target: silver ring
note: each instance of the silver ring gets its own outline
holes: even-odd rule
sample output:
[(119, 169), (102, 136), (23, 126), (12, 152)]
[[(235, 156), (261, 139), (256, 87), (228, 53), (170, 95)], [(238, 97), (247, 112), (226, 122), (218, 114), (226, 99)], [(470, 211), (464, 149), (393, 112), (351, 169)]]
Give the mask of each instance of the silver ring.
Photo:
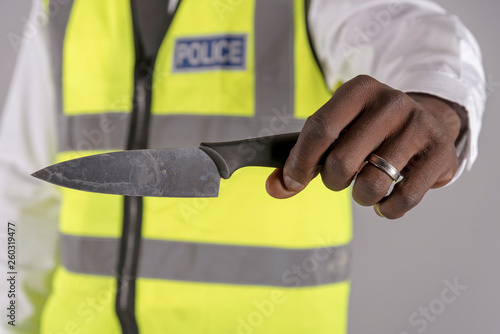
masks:
[(392, 178), (394, 182), (398, 182), (402, 180), (403, 178), (400, 173), (394, 166), (384, 159), (377, 155), (372, 153), (368, 157), (366, 161), (370, 163), (384, 172), (390, 177)]

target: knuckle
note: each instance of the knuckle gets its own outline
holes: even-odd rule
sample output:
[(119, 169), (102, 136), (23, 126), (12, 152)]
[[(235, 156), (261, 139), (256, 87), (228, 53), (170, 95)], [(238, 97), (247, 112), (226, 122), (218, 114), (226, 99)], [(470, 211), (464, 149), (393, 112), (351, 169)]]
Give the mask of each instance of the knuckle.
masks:
[(326, 160), (326, 169), (332, 171), (336, 178), (344, 180), (352, 178), (357, 171), (357, 167), (354, 165), (353, 160), (344, 154), (337, 152), (334, 149), (328, 156)]
[(454, 140), (445, 128), (442, 123), (437, 120), (435, 116), (424, 110), (419, 108), (415, 108), (412, 113), (411, 120), (414, 127), (421, 133), (425, 133), (428, 140), (433, 147), (439, 147), (443, 148), (449, 146), (454, 147)]
[(447, 158), (450, 163), (451, 167), (458, 166), (458, 158), (456, 148), (453, 142), (448, 141), (444, 144), (445, 146), (444, 150), (445, 152), (445, 157)]
[(421, 197), (417, 195), (415, 191), (411, 190), (407, 189), (409, 190), (403, 190), (399, 192), (399, 208), (403, 213), (408, 211), (418, 205), (421, 200)]
[(358, 193), (362, 194), (366, 201), (368, 201), (367, 205), (371, 205), (376, 203), (379, 200), (385, 196), (388, 190), (387, 184), (382, 180), (377, 178), (377, 179), (361, 177), (358, 177), (356, 181), (356, 185)]
[(410, 115), (409, 120), (411, 124), (418, 128), (419, 131), (421, 131), (434, 128), (435, 123), (434, 125), (433, 118), (429, 113), (424, 110), (420, 108), (413, 108)]
[(365, 84), (370, 85), (374, 84), (379, 81), (368, 75), (364, 74), (359, 74), (352, 79), (352, 81), (358, 84)]
[(383, 102), (384, 100), (386, 106), (390, 107), (393, 110), (395, 110), (399, 112), (404, 111), (406, 110), (409, 104), (409, 97), (404, 93), (398, 90), (391, 89), (383, 93)]
[(306, 158), (305, 156), (297, 152), (293, 152), (292, 159), (288, 159), (284, 170), (285, 174), (289, 175), (295, 179), (299, 181), (304, 177), (306, 177), (313, 173), (314, 167)]
[(443, 179), (444, 184), (446, 184), (452, 181), (452, 180), (455, 175), (456, 169), (448, 169), (445, 173), (442, 179)]
[(430, 138), (432, 139), (432, 143), (443, 148), (448, 149), (450, 148), (450, 144), (453, 144), (453, 140), (446, 130), (443, 127), (439, 126), (434, 126), (429, 129), (430, 133)]
[(330, 139), (333, 137), (335, 138), (338, 134), (338, 130), (334, 123), (329, 122), (327, 118), (323, 115), (317, 113), (308, 117), (305, 124), (303, 131), (306, 131), (309, 136), (315, 139), (324, 140)]
[(329, 190), (336, 191), (340, 191), (346, 188), (349, 184), (346, 184), (346, 182), (342, 182), (337, 179), (336, 175), (326, 170), (322, 169), (321, 172), (321, 178), (323, 182), (323, 183)]
[(349, 88), (356, 92), (363, 93), (367, 93), (372, 91), (380, 84), (377, 80), (372, 77), (368, 75), (362, 74), (360, 74), (355, 77), (348, 82), (348, 85), (346, 85), (346, 88)]
[(454, 147), (454, 140), (446, 130), (437, 120), (434, 116), (423, 110), (416, 108), (418, 109), (413, 110), (410, 117), (410, 122), (413, 133), (419, 134), (419, 140), (422, 144), (432, 150), (436, 149), (436, 148), (443, 152), (450, 145)]
[(449, 183), (454, 177), (458, 168), (458, 158), (455, 151), (454, 146), (453, 148), (449, 148), (447, 154), (444, 155), (448, 159), (447, 168), (442, 177), (442, 181), (443, 180), (445, 184)]
[(453, 171), (453, 175), (458, 168), (459, 164), (459, 162), (455, 147), (453, 146), (450, 153), (451, 157), (450, 161), (451, 163), (451, 168)]

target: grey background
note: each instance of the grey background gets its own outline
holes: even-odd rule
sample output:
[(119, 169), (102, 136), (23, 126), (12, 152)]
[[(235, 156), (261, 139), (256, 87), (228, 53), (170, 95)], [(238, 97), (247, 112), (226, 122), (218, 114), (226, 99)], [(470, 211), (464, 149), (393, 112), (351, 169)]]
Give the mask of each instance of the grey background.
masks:
[[(498, 194), (500, 187), (499, 169), (500, 165), (499, 133), (500, 115), (497, 109), (500, 104), (500, 45), (498, 36), (500, 7), (499, 0), (438, 0), (440, 4), (460, 17), (476, 36), (482, 48), (486, 73), (489, 80), (489, 97), (480, 142), (480, 155), (472, 171), (464, 174), (453, 186), (439, 190), (431, 190), (418, 207), (398, 221), (386, 221), (374, 215), (372, 209), (355, 206), (354, 257), (349, 328), (350, 334), (369, 333), (404, 334), (420, 333), (422, 326), (412, 326), (409, 322), (410, 315), (421, 307), (437, 306), (442, 290), (446, 287), (444, 280), (452, 282), (457, 277), (459, 284), (468, 286), (455, 301), (446, 305), (445, 309), (421, 332), (442, 334), (471, 333), (485, 334), (500, 333), (500, 244), (497, 240), (500, 235), (500, 202)], [(29, 0), (12, 1), (0, 3), (0, 105), (3, 106), (16, 55), (6, 36), (9, 32), (20, 34), (31, 3)]]

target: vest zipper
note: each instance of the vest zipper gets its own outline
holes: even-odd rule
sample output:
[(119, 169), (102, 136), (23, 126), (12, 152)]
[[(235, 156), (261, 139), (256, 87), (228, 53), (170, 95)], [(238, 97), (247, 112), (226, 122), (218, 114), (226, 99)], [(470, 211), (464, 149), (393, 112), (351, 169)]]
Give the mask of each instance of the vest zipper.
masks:
[[(120, 322), (123, 334), (139, 334), (137, 322), (135, 318), (135, 282), (137, 274), (139, 252), (141, 239), (143, 204), (143, 197), (124, 196), (124, 201), (122, 233), (120, 243), (117, 276), (117, 288), (115, 309)], [(148, 134), (151, 110), (151, 105), (153, 74), (154, 65), (158, 51), (172, 21), (176, 11), (169, 13), (163, 24), (161, 33), (152, 57), (148, 58), (144, 56), (144, 50), (138, 23), (135, 0), (130, 0), (133, 24), (136, 59), (134, 73), (134, 83), (133, 108), (130, 123), (127, 150), (142, 149), (148, 148)], [(179, 0), (177, 8), (181, 5)]]

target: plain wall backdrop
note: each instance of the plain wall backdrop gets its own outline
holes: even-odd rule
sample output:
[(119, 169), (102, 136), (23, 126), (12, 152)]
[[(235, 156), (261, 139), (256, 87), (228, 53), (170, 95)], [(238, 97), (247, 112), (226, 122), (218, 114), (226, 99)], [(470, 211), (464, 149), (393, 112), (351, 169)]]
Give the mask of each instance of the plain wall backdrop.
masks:
[[(500, 206), (500, 177), (500, 137), (498, 128), (500, 124), (500, 52), (499, 25), (500, 4), (499, 0), (438, 0), (440, 4), (460, 18), (476, 36), (482, 49), (489, 97), (480, 140), (479, 157), (471, 172), (467, 172), (453, 185), (444, 189), (430, 191), (421, 204), (402, 219), (395, 221), (387, 221), (376, 216), (371, 209), (354, 205), (354, 254), (349, 329), (349, 334), (372, 333), (397, 334), (430, 333), (441, 334), (460, 334), (464, 333), (485, 334), (500, 333)], [(0, 9), (0, 106), (3, 106), (15, 61), (16, 53), (8, 39), (8, 33), (20, 34), (31, 4), (31, 0), (1, 1)], [(461, 287), (451, 303), (453, 293), (441, 294), (448, 285), (458, 283)], [(419, 314), (429, 308), (427, 317)]]

